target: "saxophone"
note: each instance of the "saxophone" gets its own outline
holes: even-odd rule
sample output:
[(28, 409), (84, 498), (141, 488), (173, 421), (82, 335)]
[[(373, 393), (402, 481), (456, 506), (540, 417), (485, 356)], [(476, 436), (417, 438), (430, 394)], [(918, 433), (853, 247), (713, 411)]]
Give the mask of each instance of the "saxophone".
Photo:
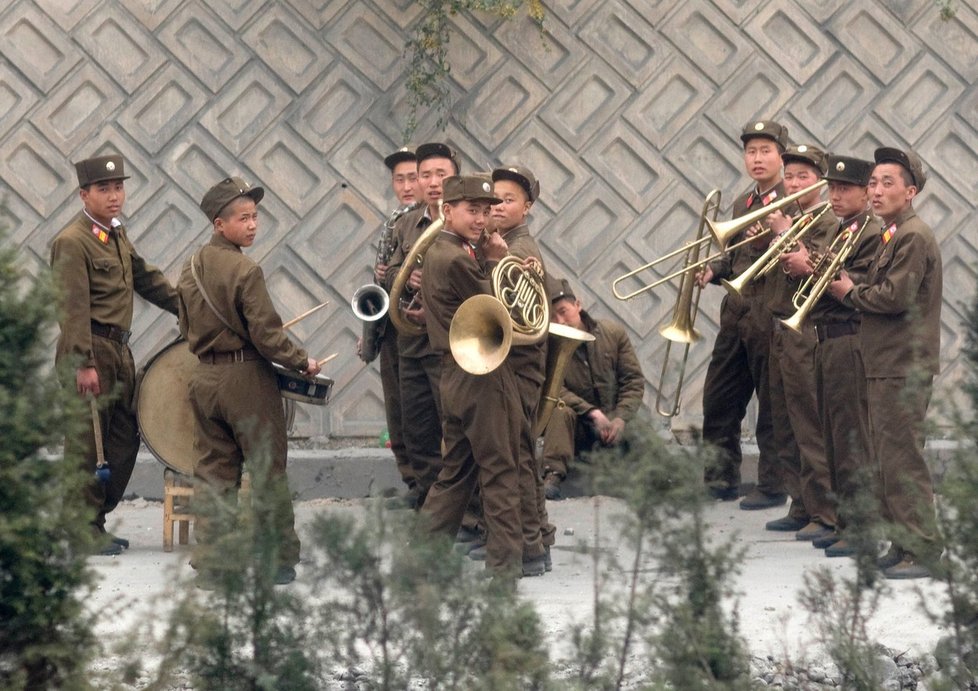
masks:
[[(360, 357), (363, 362), (369, 363), (376, 359), (385, 333), (388, 320), (387, 315), (389, 302), (385, 289), (375, 283), (370, 283), (357, 290), (351, 302), (355, 314), (363, 321)], [(396, 246), (394, 235), (394, 227), (399, 218), (421, 206), (421, 201), (416, 202), (396, 208), (390, 215), (382, 228), (374, 267), (379, 264), (388, 264)]]

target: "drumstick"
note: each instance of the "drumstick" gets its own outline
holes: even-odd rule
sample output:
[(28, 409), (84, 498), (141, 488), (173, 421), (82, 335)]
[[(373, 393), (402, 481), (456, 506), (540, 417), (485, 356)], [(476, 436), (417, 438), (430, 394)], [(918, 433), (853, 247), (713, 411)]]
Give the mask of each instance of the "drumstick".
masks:
[(317, 362), (318, 366), (321, 367), (326, 363), (338, 356), (338, 353), (334, 353), (322, 359)]
[(312, 308), (283, 324), (283, 328), (288, 328), (314, 313), (330, 303), (326, 301)]
[(90, 399), (90, 405), (97, 460), (95, 475), (98, 481), (104, 485), (108, 485), (111, 475), (111, 471), (105, 459), (100, 420), (97, 407), (96, 399), (93, 395)]

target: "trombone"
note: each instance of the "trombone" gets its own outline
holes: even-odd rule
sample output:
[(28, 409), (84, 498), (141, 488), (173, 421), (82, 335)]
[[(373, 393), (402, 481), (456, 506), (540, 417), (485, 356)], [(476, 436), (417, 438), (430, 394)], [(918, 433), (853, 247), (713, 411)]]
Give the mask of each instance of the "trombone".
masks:
[(816, 216), (809, 218), (809, 214), (804, 214), (789, 228), (772, 243), (765, 252), (737, 277), (729, 281), (725, 279), (720, 280), (724, 287), (733, 295), (740, 295), (747, 284), (759, 277), (765, 276), (777, 267), (782, 254), (802, 239), (816, 224), (831, 207), (828, 202), (824, 202), (824, 207)]
[(813, 307), (821, 298), (859, 242), (871, 216), (868, 214), (861, 227), (854, 232), (845, 232), (838, 234), (813, 267), (812, 272), (798, 288), (793, 296), (792, 303), (797, 310), (791, 317), (779, 321), (794, 332), (801, 333), (801, 327)]
[[(771, 213), (779, 210), (814, 191), (820, 189), (828, 184), (827, 180), (822, 179), (808, 187), (749, 213), (724, 222), (707, 221), (709, 228), (721, 251), (727, 251), (732, 248), (727, 246), (731, 239), (744, 229), (749, 227)], [(754, 235), (751, 240), (757, 239), (758, 235)]]
[[(709, 247), (710, 235), (706, 233), (707, 224), (711, 217), (715, 220), (720, 206), (721, 192), (715, 188), (706, 197), (701, 213), (696, 239), (689, 244), (683, 270), (675, 275), (682, 274), (678, 297), (672, 320), (667, 324), (660, 328), (659, 333), (667, 340), (656, 398), (656, 411), (663, 417), (673, 417), (679, 413), (681, 402), (681, 396), (690, 346), (701, 338), (700, 333), (693, 327), (698, 311), (699, 300), (702, 290), (697, 288), (695, 298), (693, 293), (696, 288), (695, 276), (690, 272), (691, 267), (701, 265), (709, 260), (698, 261), (699, 250), (704, 246)], [(672, 346), (674, 342), (684, 344), (683, 356), (679, 367), (675, 393), (670, 405), (666, 408), (663, 393), (666, 376), (671, 369), (669, 365)]]

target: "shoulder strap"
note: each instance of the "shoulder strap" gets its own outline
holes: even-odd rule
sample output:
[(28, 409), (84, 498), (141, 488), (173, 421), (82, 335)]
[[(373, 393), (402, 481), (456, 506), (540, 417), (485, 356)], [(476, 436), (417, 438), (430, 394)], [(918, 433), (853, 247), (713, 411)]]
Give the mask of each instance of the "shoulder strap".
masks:
[(190, 266), (193, 279), (205, 302), (222, 323), (224, 326), (247, 342), (250, 340), (238, 332), (229, 322), (216, 307), (210, 298), (203, 285), (199, 277), (196, 264), (197, 258), (197, 252), (190, 258)]

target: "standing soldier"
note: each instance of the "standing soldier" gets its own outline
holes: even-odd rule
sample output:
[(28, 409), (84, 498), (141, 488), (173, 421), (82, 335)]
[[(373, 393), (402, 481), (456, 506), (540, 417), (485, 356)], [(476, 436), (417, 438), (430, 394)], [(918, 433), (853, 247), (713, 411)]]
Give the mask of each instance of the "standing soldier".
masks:
[[(858, 332), (861, 319), (859, 312), (826, 293), (811, 308), (808, 317), (816, 338), (815, 359), (815, 386), (832, 491), (838, 503), (836, 527), (832, 534), (812, 540), (816, 548), (827, 548), (827, 556), (852, 556), (857, 552), (843, 537), (846, 524), (846, 503), (855, 499), (859, 484), (873, 481), (876, 472), (865, 473), (870, 469), (868, 432), (865, 427), (866, 385), (863, 362), (860, 353)], [(865, 283), (868, 269), (880, 244), (879, 221), (869, 208), (868, 182), (874, 163), (856, 158), (830, 155), (827, 166), (828, 196), (835, 216), (842, 220), (818, 252), (825, 253), (832, 242), (840, 243), (849, 238), (858, 238), (843, 267), (854, 283)], [(811, 266), (807, 263), (790, 268), (799, 275), (811, 274)], [(832, 257), (824, 256), (823, 265), (827, 267)]]
[[(524, 536), (523, 575), (542, 575), (550, 564), (550, 548), (555, 542), (556, 527), (550, 523), (546, 508), (541, 465), (536, 453), (536, 441), (532, 432), (545, 379), (546, 357), (546, 338), (537, 344), (512, 347), (505, 365), (513, 370), (519, 391), (523, 414), (519, 453), (522, 526)], [(531, 171), (522, 165), (493, 169), (494, 195), (501, 200), (491, 208), (491, 224), (508, 245), (508, 253), (523, 260), (534, 257), (545, 271), (541, 252), (527, 225), (527, 216), (540, 191), (539, 183)]]
[[(380, 372), (390, 448), (395, 457), (395, 462), (408, 491), (408, 504), (417, 504), (418, 489), (414, 471), (404, 444), (399, 376), (399, 357), (397, 345), (397, 334), (386, 316), (374, 322), (366, 322), (364, 328), (364, 339), (372, 338), (378, 346), (373, 352), (379, 353)], [(420, 206), (417, 176), (417, 164), (414, 150), (403, 148), (385, 157), (384, 162), (391, 174), (391, 186), (399, 205), (388, 219), (381, 234), (374, 273), (375, 284), (384, 286), (387, 273), (388, 263), (395, 248), (394, 225), (400, 217)]]
[(498, 203), (488, 176), (450, 176), (444, 183), (445, 227), (427, 251), (422, 289), (423, 301), (428, 311), (427, 324), (432, 347), (442, 360), (441, 392), (444, 414), (444, 464), (421, 510), (430, 520), (431, 531), (455, 537), (474, 489), (479, 485), (487, 534), (486, 566), (493, 574), (508, 580), (522, 575), (523, 557), (518, 459), (523, 412), (513, 370), (505, 364), (484, 375), (473, 375), (459, 367), (450, 350), (449, 331), (456, 312), (465, 299), (481, 294), (492, 295), (491, 270), (507, 253), (507, 245), (498, 234), (489, 234), (483, 245), (484, 266), (473, 251), (487, 225), (491, 204)]
[[(771, 214), (766, 220), (776, 234), (785, 233), (793, 223), (807, 224), (803, 240), (781, 255), (778, 267), (765, 278), (767, 306), (773, 317), (770, 351), (769, 376), (772, 408), (785, 411), (789, 425), (781, 425), (776, 418), (774, 429), (778, 445), (785, 486), (792, 499), (787, 516), (766, 523), (767, 530), (795, 531), (798, 540), (813, 540), (829, 535), (836, 524), (835, 502), (830, 498), (831, 486), (817, 406), (814, 366), (815, 335), (810, 329), (799, 333), (785, 327), (781, 320), (794, 314), (793, 297), (803, 277), (799, 272), (792, 273), (791, 266), (807, 267), (808, 246), (820, 247), (838, 224), (819, 188), (799, 198), (796, 205), (800, 212), (795, 219), (781, 211)], [(826, 156), (819, 148), (808, 145), (790, 145), (783, 155), (785, 192), (790, 195), (815, 186), (825, 173)]]
[[(432, 350), (427, 333), (416, 335), (399, 333), (397, 339), (402, 417), (411, 423), (403, 425), (405, 451), (414, 471), (415, 489), (409, 496), (409, 500), (416, 508), (421, 505), (442, 464), (441, 447), (442, 430), (439, 385), (441, 358)], [(423, 197), (423, 205), (401, 217), (395, 225), (395, 248), (384, 278), (385, 287), (390, 291), (405, 259), (409, 255), (413, 245), (430, 223), (439, 216), (439, 205), (442, 195), (442, 179), (458, 174), (459, 166), (455, 152), (444, 143), (426, 143), (416, 148), (419, 187)], [(423, 272), (420, 266), (412, 269), (405, 291), (409, 306), (390, 305), (390, 310), (404, 309), (405, 318), (419, 324), (426, 324), (426, 310), (419, 293)]]
[[(73, 381), (63, 381), (64, 386), (74, 388), (81, 397), (99, 397), (98, 420), (102, 438), (97, 442), (93, 425), (82, 437), (65, 440), (66, 454), (76, 453), (84, 459), (84, 467), (93, 478), (85, 489), (85, 497), (92, 510), (92, 524), (96, 539), (94, 548), (97, 554), (118, 555), (129, 541), (106, 533), (105, 518), (122, 498), (133, 469), (139, 445), (138, 425), (133, 410), (135, 370), (129, 344), (134, 292), (163, 309), (177, 314), (177, 294), (165, 276), (136, 252), (119, 217), (126, 198), (124, 161), (120, 155), (109, 155), (82, 160), (75, 165), (84, 210), (54, 239), (50, 260), (61, 292), (60, 336), (57, 344), (56, 361), (63, 374), (74, 373)], [(94, 480), (99, 442), (110, 470), (107, 481)]]
[(943, 549), (937, 528), (931, 475), (923, 455), (925, 418), (931, 395), (933, 377), (939, 372), (940, 320), (942, 301), (942, 259), (932, 229), (917, 216), (912, 202), (927, 181), (919, 158), (912, 152), (883, 146), (874, 152), (875, 166), (869, 182), (872, 207), (883, 223), (881, 242), (864, 284), (856, 285), (845, 273), (828, 288), (833, 295), (861, 313), (860, 346), (867, 383), (867, 421), (875, 463), (879, 469), (883, 519), (897, 528), (890, 551), (879, 560), (886, 578), (901, 579), (928, 577)]
[[(720, 451), (715, 465), (706, 469), (705, 478), (712, 496), (725, 500), (737, 499), (742, 458), (741, 428), (750, 400), (756, 391), (758, 410), (755, 432), (759, 451), (757, 487), (739, 504), (744, 509), (763, 509), (785, 504), (786, 497), (773, 429), (768, 370), (771, 316), (764, 302), (763, 278), (747, 285), (741, 296), (725, 295), (721, 304), (720, 325), (705, 380), (703, 398), (703, 439)], [(745, 169), (754, 182), (753, 188), (734, 200), (732, 215), (735, 219), (784, 197), (781, 156), (788, 143), (788, 129), (775, 121), (763, 120), (746, 124), (741, 134)], [(739, 275), (761, 255), (768, 242), (764, 239), (758, 243), (744, 244), (706, 267), (696, 278), (701, 286)], [(737, 241), (756, 234), (757, 225), (738, 234)], [(787, 418), (782, 415), (782, 424), (787, 425)]]
[[(252, 187), (239, 177), (229, 177), (213, 186), (205, 194), (199, 206), (213, 225), (212, 240), (187, 260), (178, 283), (181, 333), (187, 339), (191, 352), (200, 359), (190, 381), (190, 400), (194, 415), (195, 477), (221, 495), (234, 495), (240, 483), (243, 467), (267, 455), (273, 519), (280, 536), (275, 584), (294, 581), (300, 548), (286, 476), (287, 436), (283, 405), (272, 363), (309, 375), (319, 374), (320, 366), (288, 338), (269, 295), (261, 268), (241, 251), (253, 244), (258, 228), (257, 205), (264, 195), (263, 187)], [(212, 551), (217, 536), (211, 523), (198, 515), (196, 527), (197, 546), (192, 564), (199, 569), (198, 585), (203, 588), (213, 587), (220, 556)]]

